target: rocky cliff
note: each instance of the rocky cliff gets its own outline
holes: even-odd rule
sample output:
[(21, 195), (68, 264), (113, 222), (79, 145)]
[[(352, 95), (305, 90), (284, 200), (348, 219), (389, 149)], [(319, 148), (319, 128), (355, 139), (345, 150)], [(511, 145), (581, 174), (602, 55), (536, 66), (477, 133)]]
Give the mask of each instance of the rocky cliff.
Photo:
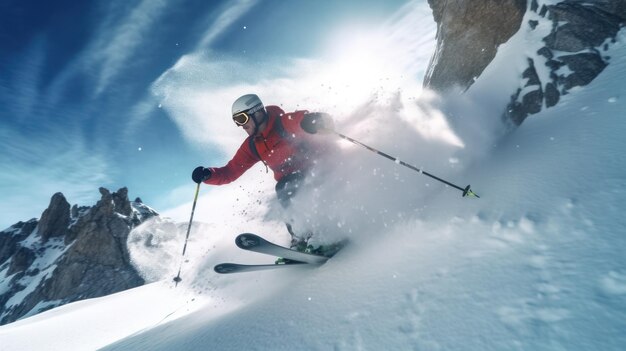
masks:
[(579, 0), (552, 1), (530, 0), (474, 0), (470, 1), (456, 0), (428, 0), (438, 26), (436, 51), (431, 61), (424, 83), (426, 87), (442, 92), (456, 86), (464, 90), (469, 88), (495, 56), (499, 45), (509, 40), (515, 33), (522, 32), (529, 38), (539, 38), (536, 43), (529, 40), (529, 50), (525, 57), (527, 64), (519, 78), (519, 87), (510, 92), (510, 100), (507, 106), (502, 106), (503, 118), (518, 126), (530, 115), (557, 104), (562, 96), (569, 93), (573, 88), (587, 85), (605, 69), (612, 59), (607, 53), (616, 40), (617, 34), (626, 24), (626, 0), (597, 0), (593, 1)]
[(443, 91), (456, 86), (467, 89), (487, 66), (495, 56), (498, 46), (506, 41), (519, 30), (527, 5), (527, 0), (428, 0), (437, 24), (437, 41), (436, 48), (425, 77), (424, 86), (439, 91)]
[(89, 207), (70, 206), (62, 193), (53, 194), (49, 205), (40, 218), (18, 223), (0, 233), (0, 324), (5, 324), (73, 301), (102, 296), (141, 285), (145, 282), (130, 263), (127, 242), (130, 231), (141, 223), (158, 214), (139, 200), (129, 202), (127, 189), (123, 188), (113, 193), (100, 187), (101, 198), (95, 206)]

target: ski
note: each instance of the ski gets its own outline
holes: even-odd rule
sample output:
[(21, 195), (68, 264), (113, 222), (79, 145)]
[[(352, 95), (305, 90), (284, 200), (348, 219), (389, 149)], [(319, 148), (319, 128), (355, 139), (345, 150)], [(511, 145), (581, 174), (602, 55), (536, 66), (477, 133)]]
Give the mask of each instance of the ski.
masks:
[(245, 233), (238, 235), (235, 241), (237, 246), (242, 249), (255, 252), (283, 258), (295, 261), (312, 264), (324, 264), (329, 258), (329, 257), (308, 253), (296, 251), (270, 242), (257, 235), (250, 233)]
[[(283, 259), (284, 263), (266, 264), (252, 264), (254, 265), (231, 263), (222, 263), (215, 266), (214, 271), (220, 274), (225, 274), (245, 272), (275, 269), (279, 268), (292, 267), (304, 264), (320, 265), (326, 262), (330, 257), (293, 250), (270, 242), (257, 235), (250, 233), (245, 233), (238, 235), (235, 241), (236, 245), (243, 250), (265, 254)], [(343, 241), (333, 252), (333, 254), (342, 248), (346, 241)]]
[(278, 264), (257, 264), (249, 265), (245, 264), (227, 263), (222, 263), (215, 266), (214, 269), (215, 272), (221, 274), (226, 274), (255, 271), (275, 269), (295, 266), (307, 264), (302, 262), (288, 262), (290, 263)]

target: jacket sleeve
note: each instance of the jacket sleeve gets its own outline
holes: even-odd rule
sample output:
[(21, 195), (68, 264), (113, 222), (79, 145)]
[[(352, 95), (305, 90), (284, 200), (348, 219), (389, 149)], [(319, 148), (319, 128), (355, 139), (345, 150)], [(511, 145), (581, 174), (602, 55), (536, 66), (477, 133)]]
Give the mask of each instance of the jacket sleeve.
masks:
[(287, 114), (282, 120), (284, 126), (288, 133), (292, 134), (292, 135), (306, 138), (310, 138), (311, 134), (315, 134), (319, 131), (330, 130), (334, 130), (334, 123), (332, 118), (328, 113), (320, 112), (310, 112), (306, 110), (300, 110), (302, 111), (297, 111)]
[(246, 139), (235, 154), (233, 158), (223, 167), (211, 168), (210, 169), (212, 173), (210, 178), (204, 181), (204, 183), (212, 185), (221, 185), (230, 183), (236, 180), (256, 163), (260, 160), (254, 155), (250, 149), (248, 138)]
[(301, 123), (305, 115), (309, 113), (308, 111), (304, 110), (300, 110), (295, 112), (284, 114), (286, 115), (281, 116), (281, 120), (286, 131), (293, 136), (299, 136), (307, 134), (301, 127)]

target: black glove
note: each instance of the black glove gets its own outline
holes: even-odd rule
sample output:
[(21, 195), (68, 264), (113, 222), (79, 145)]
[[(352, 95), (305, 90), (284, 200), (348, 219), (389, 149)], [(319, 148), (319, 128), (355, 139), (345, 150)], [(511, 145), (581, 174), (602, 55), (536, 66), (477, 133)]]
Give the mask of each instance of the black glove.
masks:
[(306, 132), (312, 134), (316, 134), (317, 132), (332, 131), (334, 128), (334, 124), (332, 119), (329, 114), (323, 113), (308, 113), (304, 115), (304, 116), (300, 124), (301, 128)]
[(193, 172), (192, 173), (192, 180), (196, 183), (200, 183), (210, 178), (212, 173), (210, 169), (200, 166), (196, 168), (195, 168)]

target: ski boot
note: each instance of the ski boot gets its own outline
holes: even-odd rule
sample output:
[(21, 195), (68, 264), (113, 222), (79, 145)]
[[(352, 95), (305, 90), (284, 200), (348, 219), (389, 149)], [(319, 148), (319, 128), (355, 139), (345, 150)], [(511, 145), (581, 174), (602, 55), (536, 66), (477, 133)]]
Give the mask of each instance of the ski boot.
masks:
[(329, 257), (333, 256), (347, 244), (347, 238), (338, 242), (333, 243), (316, 247), (309, 245), (305, 252), (322, 256)]
[(303, 236), (297, 236), (292, 234), (292, 241), (291, 239), (290, 249), (301, 252), (306, 252), (308, 253), (307, 249), (312, 249), (312, 248), (308, 243), (309, 239), (312, 237), (312, 233), (308, 233)]

